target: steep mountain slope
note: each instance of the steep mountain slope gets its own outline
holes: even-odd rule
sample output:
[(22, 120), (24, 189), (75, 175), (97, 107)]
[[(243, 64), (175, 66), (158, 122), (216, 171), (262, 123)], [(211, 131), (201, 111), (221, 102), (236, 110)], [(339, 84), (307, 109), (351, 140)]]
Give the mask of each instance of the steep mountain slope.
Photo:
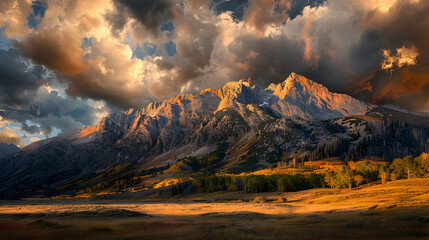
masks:
[(427, 112), (418, 112), (409, 110), (395, 105), (387, 104), (382, 107), (399, 112), (401, 112), (407, 114), (420, 116), (425, 117), (429, 117), (429, 113)]
[[(6, 197), (32, 195), (43, 188), (46, 194), (59, 192), (58, 187), (82, 180), (91, 178), (116, 166), (125, 166), (123, 172), (142, 171), (148, 168), (207, 149), (214, 149), (220, 144), (227, 146), (226, 156), (218, 165), (219, 169), (241, 171), (275, 162), (283, 158), (287, 160), (294, 156), (309, 159), (335, 156), (342, 157), (364, 157), (365, 153), (356, 148), (367, 149), (370, 140), (376, 145), (381, 143), (384, 151), (371, 151), (371, 153), (380, 154), (388, 160), (399, 155), (422, 152), (429, 147), (428, 137), (429, 131), (428, 118), (414, 115), (410, 117), (404, 113), (368, 104), (343, 94), (330, 93), (325, 87), (306, 78), (293, 73), (283, 82), (277, 85), (272, 84), (265, 90), (242, 81), (228, 83), (221, 89), (207, 89), (196, 95), (181, 95), (161, 102), (151, 103), (147, 107), (111, 114), (105, 117), (95, 126), (90, 126), (67, 136), (60, 136), (35, 143), (23, 148), (20, 153), (7, 157), (0, 161), (0, 195)], [(400, 124), (395, 123), (402, 120), (407, 124), (407, 128)], [(324, 154), (312, 154), (322, 148)], [(396, 152), (392, 152), (391, 148), (400, 149)], [(396, 115), (400, 120), (391, 118)]]
[(0, 143), (0, 159), (7, 156), (20, 151), (20, 148), (13, 144)]
[(332, 93), (322, 85), (314, 82), (302, 76), (293, 73), (283, 82), (278, 84), (273, 93), (278, 99), (274, 99), (273, 103), (269, 103), (270, 107), (277, 112), (283, 117), (298, 117), (306, 119), (326, 119), (354, 115), (362, 115), (374, 107), (374, 106), (355, 99), (347, 95), (343, 94)]

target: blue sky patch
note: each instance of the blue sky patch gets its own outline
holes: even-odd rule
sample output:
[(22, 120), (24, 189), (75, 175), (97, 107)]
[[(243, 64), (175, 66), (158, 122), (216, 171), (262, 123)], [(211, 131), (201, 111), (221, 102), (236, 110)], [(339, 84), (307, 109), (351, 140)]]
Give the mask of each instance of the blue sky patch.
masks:
[(33, 11), (27, 18), (28, 22), (28, 26), (37, 30), (37, 26), (39, 25), (43, 18), (46, 10), (48, 7), (49, 6), (45, 3), (40, 1), (33, 1), (32, 7)]
[(218, 15), (219, 14), (223, 12), (230, 11), (231, 11), (233, 19), (237, 21), (241, 21), (243, 18), (244, 13), (244, 9), (247, 7), (248, 1), (246, 0), (227, 0), (229, 1), (223, 0), (214, 0), (214, 7)]
[[(219, 14), (226, 11), (234, 12), (232, 13), (233, 19), (240, 22), (243, 18), (245, 8), (247, 8), (248, 4), (248, 0), (214, 0), (213, 4), (215, 11)], [(293, 0), (291, 3), (291, 8), (287, 12), (290, 18), (293, 19), (298, 16), (302, 14), (303, 10), (306, 6), (310, 6), (312, 8), (320, 6), (324, 4), (327, 0)]]
[(172, 22), (168, 22), (170, 23), (162, 24), (161, 27), (161, 31), (167, 31), (171, 32), (174, 31), (174, 26)]
[(157, 51), (158, 48), (156, 44), (150, 43), (146, 41), (145, 43), (144, 41), (143, 47), (139, 46), (135, 47), (137, 48), (133, 50), (133, 57), (136, 57), (142, 60), (147, 56), (159, 56), (158, 52)]
[(0, 28), (0, 49), (2, 49), (6, 50), (13, 47), (12, 43), (3, 35), (3, 32), (4, 28)]
[(86, 47), (90, 47), (92, 45), (93, 37), (87, 38), (86, 37), (82, 39), (82, 46), (81, 46), (82, 48)]
[(172, 56), (176, 54), (177, 52), (176, 47), (176, 43), (173, 41), (169, 41), (171, 42), (168, 42), (164, 45), (167, 51), (167, 54), (170, 56)]

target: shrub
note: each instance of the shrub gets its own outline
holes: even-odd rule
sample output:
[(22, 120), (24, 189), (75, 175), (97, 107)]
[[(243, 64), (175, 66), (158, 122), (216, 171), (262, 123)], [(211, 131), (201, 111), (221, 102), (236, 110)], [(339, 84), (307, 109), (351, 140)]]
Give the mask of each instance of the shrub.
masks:
[(253, 203), (263, 203), (267, 202), (267, 199), (264, 197), (257, 196), (259, 197), (255, 197), (253, 201)]

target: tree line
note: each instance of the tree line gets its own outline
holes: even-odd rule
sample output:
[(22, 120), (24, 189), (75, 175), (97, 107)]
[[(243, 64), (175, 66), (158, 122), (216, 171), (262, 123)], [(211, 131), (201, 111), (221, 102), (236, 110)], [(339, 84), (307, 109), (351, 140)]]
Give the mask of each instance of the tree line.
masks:
[(394, 159), (393, 163), (384, 162), (362, 161), (355, 164), (351, 164), (344, 166), (340, 166), (336, 169), (331, 169), (326, 172), (324, 180), (325, 180), (326, 184), (332, 188), (349, 188), (356, 187), (362, 184), (366, 184), (380, 181), (384, 183), (391, 181), (403, 179), (421, 178), (425, 178), (429, 177), (429, 154), (424, 153), (417, 157), (410, 156)]
[(250, 193), (273, 192), (290, 192), (322, 187), (341, 188), (348, 188), (357, 187), (363, 184), (378, 182), (386, 183), (388, 181), (403, 179), (422, 178), (429, 177), (429, 154), (423, 153), (419, 157), (407, 156), (403, 158), (397, 158), (392, 163), (384, 162), (376, 162), (367, 160), (353, 163), (351, 162), (347, 165), (340, 166), (330, 169), (323, 174), (317, 173), (309, 173), (261, 175), (246, 175), (242, 176), (226, 175), (203, 176), (193, 179), (192, 183), (196, 192), (236, 191), (245, 191)]
[(325, 187), (324, 178), (323, 174), (311, 173), (309, 174), (286, 174), (264, 175), (228, 176), (230, 175), (210, 176), (202, 177), (193, 179), (192, 183), (196, 192), (205, 192), (228, 191), (245, 191), (250, 193), (273, 192), (289, 192), (303, 190), (313, 188)]

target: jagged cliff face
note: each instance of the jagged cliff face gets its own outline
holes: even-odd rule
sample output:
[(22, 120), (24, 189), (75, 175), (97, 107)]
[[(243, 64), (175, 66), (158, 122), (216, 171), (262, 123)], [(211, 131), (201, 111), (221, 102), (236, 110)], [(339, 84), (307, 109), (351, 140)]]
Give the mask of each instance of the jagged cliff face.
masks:
[[(36, 186), (46, 184), (52, 188), (91, 176), (110, 167), (128, 162), (145, 167), (161, 164), (170, 158), (184, 156), (205, 146), (215, 146), (221, 143), (229, 144), (228, 156), (225, 160), (225, 168), (232, 168), (249, 158), (258, 159), (257, 164), (267, 164), (267, 159), (273, 161), (284, 152), (308, 151), (334, 139), (343, 138), (350, 142), (350, 146), (356, 146), (364, 137), (373, 135), (368, 129), (368, 124), (380, 126), (384, 124), (385, 118), (394, 110), (384, 109), (388, 112), (373, 111), (378, 107), (362, 102), (347, 95), (328, 92), (327, 88), (293, 72), (285, 81), (277, 85), (272, 84), (265, 90), (242, 81), (228, 83), (221, 89), (207, 89), (196, 95), (183, 95), (161, 102), (152, 103), (142, 109), (134, 109), (109, 115), (103, 118), (98, 125), (87, 127), (71, 135), (53, 138), (35, 143), (26, 147), (20, 152), (0, 161), (0, 180), (5, 183), (0, 187), (0, 191), (7, 191), (13, 186), (28, 190), (28, 185)], [(355, 122), (361, 125), (352, 126), (349, 122), (340, 120), (353, 115), (364, 115), (368, 113), (379, 118), (380, 122), (374, 123), (365, 118)], [(427, 140), (427, 118), (420, 116), (414, 116), (419, 126), (423, 126), (423, 132), (418, 135), (419, 142)], [(419, 146), (417, 151), (421, 151), (424, 147)]]
[[(191, 145), (195, 148), (244, 135), (252, 129), (256, 131), (260, 125), (268, 121), (283, 118), (290, 118), (306, 120), (318, 120), (334, 118), (352, 115), (362, 115), (375, 106), (365, 103), (346, 95), (331, 93), (324, 87), (306, 78), (293, 73), (283, 82), (277, 85), (271, 85), (265, 90), (242, 81), (228, 83), (222, 88), (217, 90), (207, 89), (196, 95), (183, 95), (161, 102), (151, 103), (146, 108), (113, 114), (103, 118), (97, 127), (89, 127), (92, 131), (85, 129), (67, 139), (76, 145), (102, 139), (108, 142), (114, 142), (116, 155), (109, 153), (112, 157), (105, 156), (105, 158), (132, 158), (138, 160), (168, 151), (178, 146)], [(121, 149), (133, 149), (126, 151)]]

